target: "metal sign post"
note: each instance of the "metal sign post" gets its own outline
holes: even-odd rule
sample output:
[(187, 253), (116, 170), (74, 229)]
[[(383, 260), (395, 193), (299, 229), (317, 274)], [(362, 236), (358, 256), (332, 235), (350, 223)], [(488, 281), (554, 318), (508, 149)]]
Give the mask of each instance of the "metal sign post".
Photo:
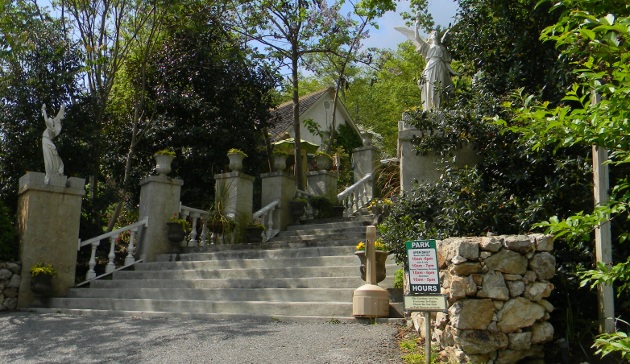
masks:
[(405, 311), (418, 311), (423, 312), (425, 324), (425, 355), (426, 363), (429, 364), (431, 360), (431, 337), (430, 312), (445, 312), (447, 308), (446, 295), (440, 294), (439, 271), (439, 267), (437, 258), (436, 241), (432, 240), (406, 241), (406, 248), (408, 260), (409, 274), (409, 291), (404, 298)]

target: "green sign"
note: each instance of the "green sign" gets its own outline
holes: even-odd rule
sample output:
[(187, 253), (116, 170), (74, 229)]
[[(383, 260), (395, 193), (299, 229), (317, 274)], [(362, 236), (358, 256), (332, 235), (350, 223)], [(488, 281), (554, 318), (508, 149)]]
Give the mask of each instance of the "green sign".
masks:
[(406, 246), (408, 261), (409, 273), (410, 295), (427, 294), (440, 294), (439, 269), (437, 257), (436, 244), (436, 240), (418, 240), (416, 241), (407, 241)]

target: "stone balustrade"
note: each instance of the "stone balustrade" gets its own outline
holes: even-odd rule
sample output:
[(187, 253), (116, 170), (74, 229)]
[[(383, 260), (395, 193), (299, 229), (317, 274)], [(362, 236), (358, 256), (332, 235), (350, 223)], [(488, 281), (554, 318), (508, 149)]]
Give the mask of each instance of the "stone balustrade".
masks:
[[(432, 328), (433, 338), (439, 345), (443, 355), (447, 357), (449, 362), (464, 363), (514, 363), (524, 358), (543, 358), (543, 344), (553, 339), (554, 330), (548, 320), (554, 307), (546, 299), (555, 287), (549, 281), (555, 274), (555, 257), (549, 253), (553, 248), (553, 237), (537, 234), (533, 235), (499, 236), (470, 238), (451, 238), (438, 242), (438, 258), (440, 265), (440, 278), (443, 294), (447, 295), (449, 308), (447, 313), (436, 313)], [(423, 326), (421, 314), (413, 312), (412, 319), (419, 329)]]
[(17, 262), (0, 262), (0, 311), (14, 310), (17, 308), (18, 298), (18, 291), (21, 280), (21, 263)]

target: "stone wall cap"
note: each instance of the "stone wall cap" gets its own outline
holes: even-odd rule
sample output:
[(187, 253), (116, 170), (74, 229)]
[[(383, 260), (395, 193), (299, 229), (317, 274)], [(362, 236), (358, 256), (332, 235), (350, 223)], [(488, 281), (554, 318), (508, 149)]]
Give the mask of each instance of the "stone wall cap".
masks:
[(22, 194), (30, 190), (41, 191), (46, 192), (67, 194), (83, 196), (85, 195), (85, 179), (75, 177), (59, 176), (52, 176), (48, 184), (45, 183), (45, 174), (41, 172), (28, 172), (28, 173), (19, 178), (19, 187), (18, 194)]
[(141, 180), (139, 184), (140, 186), (153, 182), (182, 186), (185, 182), (183, 180), (162, 175), (151, 175)]
[(290, 179), (295, 179), (295, 175), (291, 175), (285, 172), (279, 171), (281, 172), (277, 172), (263, 173), (260, 175), (262, 179), (263, 178), (280, 177), (284, 177)]
[(334, 177), (337, 177), (339, 172), (327, 170), (318, 170), (316, 171), (311, 171), (307, 173), (307, 176), (327, 175)]
[(225, 173), (217, 174), (214, 175), (215, 179), (239, 178), (252, 181), (256, 178), (253, 176), (251, 176), (241, 172), (235, 171)]

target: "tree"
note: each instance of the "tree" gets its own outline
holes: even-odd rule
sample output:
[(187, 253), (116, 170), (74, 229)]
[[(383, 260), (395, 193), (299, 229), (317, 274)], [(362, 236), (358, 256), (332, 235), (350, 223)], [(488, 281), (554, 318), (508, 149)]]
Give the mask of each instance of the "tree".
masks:
[[(534, 141), (533, 148), (541, 148), (547, 145), (559, 147), (583, 144), (605, 148), (610, 151), (608, 163), (614, 166), (624, 166), (630, 162), (630, 146), (626, 138), (629, 132), (630, 101), (627, 96), (630, 92), (630, 13), (626, 4), (611, 2), (566, 1), (557, 4), (555, 8), (563, 10), (563, 15), (557, 23), (545, 29), (542, 38), (553, 43), (561, 50), (564, 57), (575, 65), (573, 71), (578, 77), (563, 99), (564, 104), (555, 105), (547, 101), (537, 103), (533, 96), (523, 97), (524, 106), (517, 109), (519, 124), (513, 126), (513, 130), (523, 133), (523, 137)], [(630, 183), (626, 176), (614, 182), (613, 193), (608, 203), (595, 209), (592, 213), (580, 213), (563, 219), (555, 217), (542, 224), (558, 237), (564, 237), (576, 241), (589, 241), (593, 230), (606, 221), (625, 225), (630, 218), (628, 212), (630, 205)], [(616, 284), (619, 296), (630, 291), (630, 260), (622, 254), (620, 262), (612, 266), (598, 263), (595, 268), (582, 273), (582, 285)], [(594, 345), (602, 356), (617, 352), (626, 360), (630, 359), (630, 339), (627, 332), (630, 327), (626, 321), (617, 318), (617, 325), (625, 324), (625, 331), (620, 327), (616, 332), (600, 334)], [(620, 243), (626, 241), (630, 235), (624, 230), (613, 238)], [(592, 91), (600, 96), (602, 101), (595, 103), (591, 101)]]
[[(17, 205), (17, 194), (18, 178), (27, 171), (43, 171), (43, 158), (41, 150), (41, 137), (45, 127), (41, 111), (42, 104), (47, 104), (50, 110), (57, 110), (61, 104), (68, 104), (78, 93), (78, 77), (80, 69), (79, 55), (77, 50), (66, 36), (61, 23), (52, 19), (47, 13), (30, 3), (18, 2), (3, 2), (2, 7), (3, 16), (0, 20), (0, 137), (0, 186), (5, 205), (13, 211)], [(64, 122), (64, 131), (55, 143), (66, 163), (66, 169), (72, 171), (82, 171), (79, 160), (90, 154), (95, 135), (69, 112), (69, 116)], [(76, 103), (68, 108), (74, 111), (81, 109), (81, 102)], [(65, 137), (68, 132), (72, 133), (73, 137)]]
[[(135, 179), (149, 172), (152, 165), (150, 156), (157, 151), (169, 147), (176, 151), (175, 170), (186, 182), (187, 188), (183, 191), (182, 200), (200, 208), (207, 208), (213, 201), (214, 175), (225, 171), (227, 151), (231, 148), (239, 148), (248, 154), (246, 172), (258, 174), (264, 164), (264, 131), (268, 125), (272, 103), (272, 92), (278, 81), (271, 71), (243, 46), (240, 38), (225, 28), (224, 19), (230, 15), (222, 9), (200, 3), (190, 3), (186, 17), (172, 16), (166, 22), (154, 51), (150, 55), (146, 68), (146, 97), (143, 112), (154, 120), (145, 137), (145, 142), (138, 146), (135, 162), (141, 167), (133, 169)], [(114, 92), (121, 104), (115, 104), (122, 112), (117, 115), (123, 118), (131, 112), (132, 99), (136, 89), (143, 87), (140, 78), (142, 61), (130, 62), (119, 79), (121, 83), (115, 87)], [(112, 162), (108, 167), (116, 170), (116, 175), (121, 175), (120, 162), (114, 158), (121, 155), (121, 147), (112, 145)], [(131, 124), (124, 122), (115, 135), (114, 141), (129, 139)]]

